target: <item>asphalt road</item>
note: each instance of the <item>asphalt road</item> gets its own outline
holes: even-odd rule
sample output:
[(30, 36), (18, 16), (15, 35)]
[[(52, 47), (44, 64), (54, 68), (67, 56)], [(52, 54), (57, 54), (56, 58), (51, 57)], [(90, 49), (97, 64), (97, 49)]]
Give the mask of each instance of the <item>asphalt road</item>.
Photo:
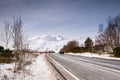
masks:
[(47, 56), (49, 61), (53, 64), (64, 77), (65, 79), (70, 80), (120, 80), (120, 61), (118, 60), (103, 59), (99, 58), (95, 58), (87, 57), (72, 55), (67, 55), (63, 54), (65, 55), (55, 54), (48, 54)]

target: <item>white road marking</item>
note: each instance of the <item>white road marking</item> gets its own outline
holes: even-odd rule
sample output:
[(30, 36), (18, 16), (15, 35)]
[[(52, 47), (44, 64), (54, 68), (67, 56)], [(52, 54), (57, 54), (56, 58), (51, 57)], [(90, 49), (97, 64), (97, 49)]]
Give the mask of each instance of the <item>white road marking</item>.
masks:
[(48, 56), (51, 60), (63, 69), (68, 73), (76, 80), (81, 80), (73, 74), (61, 65), (52, 58)]

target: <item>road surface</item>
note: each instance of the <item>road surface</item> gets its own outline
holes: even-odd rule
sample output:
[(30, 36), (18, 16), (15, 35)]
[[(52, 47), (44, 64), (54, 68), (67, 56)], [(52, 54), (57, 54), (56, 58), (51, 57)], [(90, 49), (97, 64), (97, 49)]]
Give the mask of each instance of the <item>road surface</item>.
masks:
[(106, 59), (96, 58), (86, 57), (74, 55), (69, 55), (63, 54), (65, 55), (55, 54), (48, 54), (47, 57), (48, 59), (57, 69), (64, 77), (65, 79), (70, 80), (120, 80), (120, 61), (118, 60), (114, 60)]

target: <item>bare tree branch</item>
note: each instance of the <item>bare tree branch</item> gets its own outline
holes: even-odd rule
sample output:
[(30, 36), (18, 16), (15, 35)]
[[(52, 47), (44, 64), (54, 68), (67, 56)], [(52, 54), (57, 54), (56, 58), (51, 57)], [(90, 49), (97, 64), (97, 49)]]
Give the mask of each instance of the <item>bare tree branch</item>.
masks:
[(9, 23), (8, 22), (4, 22), (4, 28), (1, 34), (2, 39), (5, 44), (5, 48), (7, 49), (10, 41), (11, 35), (12, 31), (11, 33), (11, 28)]

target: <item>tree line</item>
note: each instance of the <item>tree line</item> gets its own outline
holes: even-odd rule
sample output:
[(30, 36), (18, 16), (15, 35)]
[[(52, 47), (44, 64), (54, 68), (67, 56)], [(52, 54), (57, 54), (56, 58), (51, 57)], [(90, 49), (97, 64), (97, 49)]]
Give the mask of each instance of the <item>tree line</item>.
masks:
[(99, 27), (98, 34), (96, 38), (94, 44), (92, 40), (92, 39), (88, 37), (85, 41), (84, 44), (84, 46), (80, 47), (78, 42), (74, 40), (75, 41), (72, 41), (68, 42), (68, 44), (64, 46), (63, 47), (60, 51), (69, 52), (77, 53), (88, 52), (92, 52), (100, 54), (105, 53), (105, 52), (108, 53), (112, 54), (113, 56), (120, 57), (120, 15), (117, 16), (113, 18), (110, 17), (107, 22), (107, 25), (104, 27), (102, 23)]
[(68, 52), (77, 53), (88, 52), (92, 52), (93, 50), (93, 40), (89, 37), (87, 38), (86, 39), (84, 43), (85, 46), (82, 46), (80, 47), (78, 42), (76, 40), (70, 41), (66, 44), (68, 45), (64, 45), (62, 49), (60, 49), (60, 52), (70, 53)]

